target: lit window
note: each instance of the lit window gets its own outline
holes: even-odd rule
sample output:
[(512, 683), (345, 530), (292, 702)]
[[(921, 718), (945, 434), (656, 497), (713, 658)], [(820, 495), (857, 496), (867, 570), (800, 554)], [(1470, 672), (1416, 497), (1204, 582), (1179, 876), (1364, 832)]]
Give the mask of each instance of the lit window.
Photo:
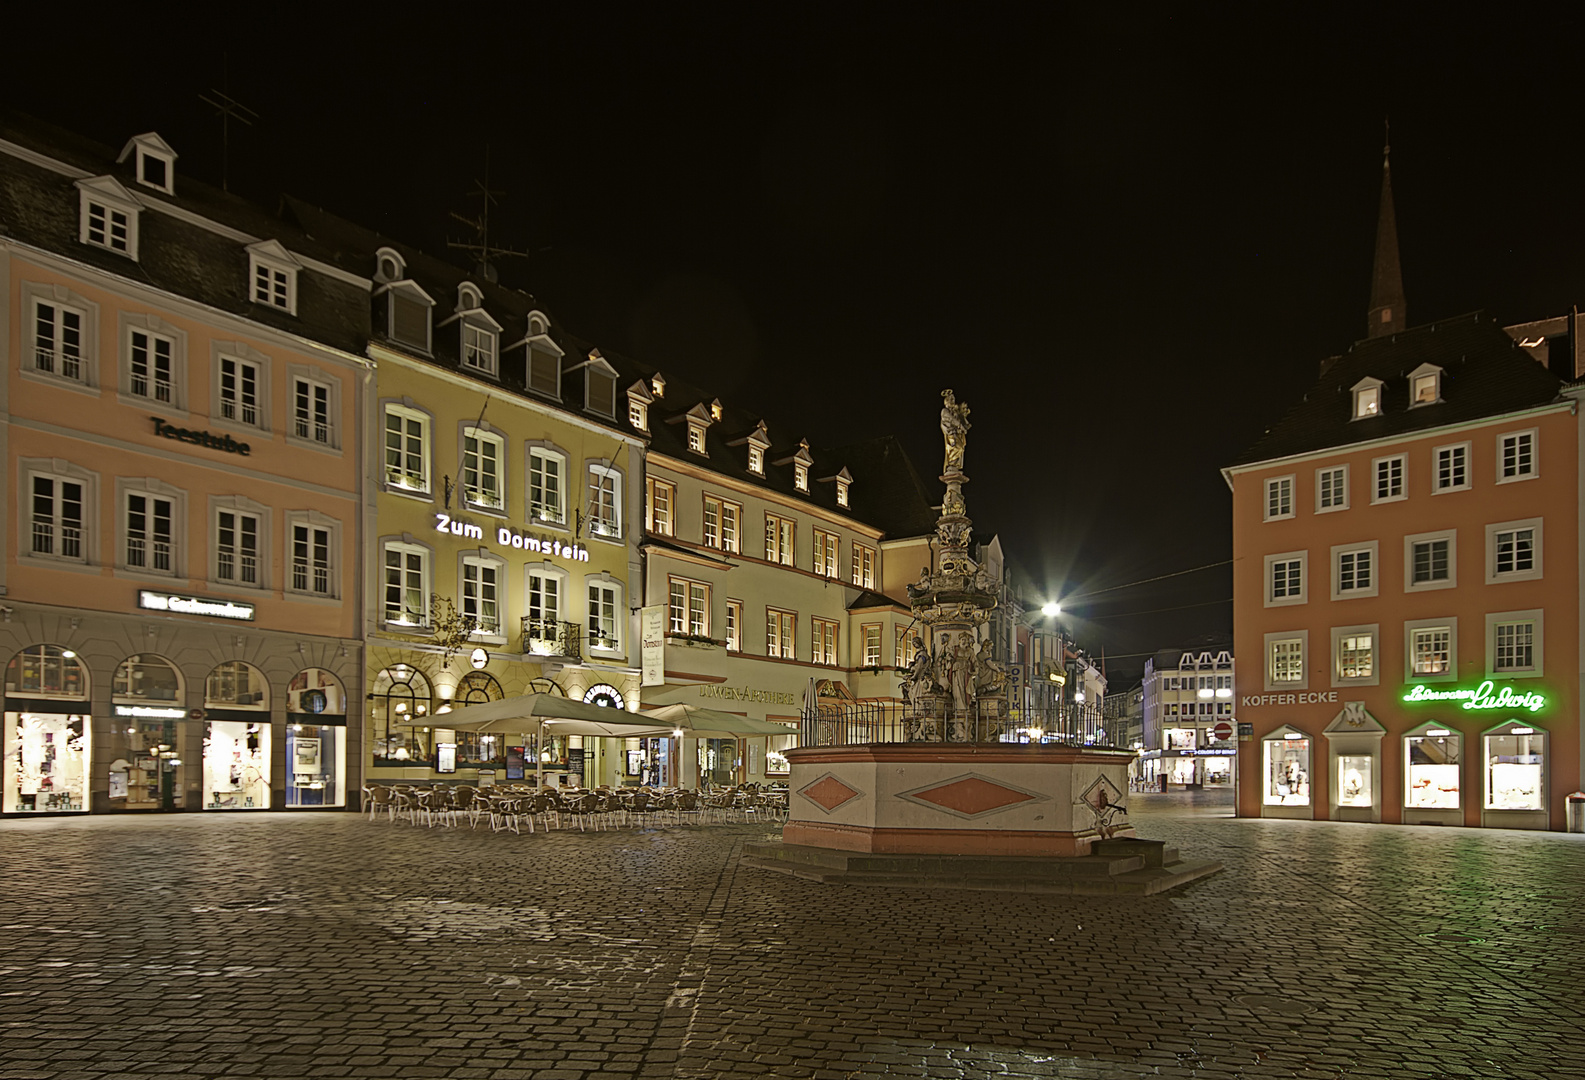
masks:
[(1449, 674), (1452, 669), (1451, 641), (1452, 635), (1451, 628), (1446, 626), (1412, 628), (1410, 635), (1411, 671), (1414, 676), (1427, 676)]
[(763, 451), (756, 447), (750, 447), (748, 457), (748, 467), (749, 471), (757, 475), (763, 476), (764, 470), (764, 460)]
[(1499, 483), (1532, 478), (1537, 475), (1535, 447), (1535, 431), (1504, 434), (1499, 439)]
[(587, 625), (589, 648), (606, 652), (620, 652), (619, 626), (620, 622), (620, 591), (615, 584), (600, 582), (590, 582), (588, 588), (588, 610)]
[(385, 410), (385, 476), (387, 484), (409, 491), (427, 493), (429, 489), (428, 458), (427, 453), (428, 417), (424, 414), (398, 405), (388, 404)]
[(862, 666), (868, 668), (877, 668), (881, 666), (882, 659), (881, 655), (882, 629), (881, 624), (866, 624), (862, 627), (863, 641), (863, 649)]
[(795, 466), (795, 488), (801, 492), (807, 493), (809, 489), (808, 484), (808, 468), (803, 465), (799, 464)]
[(672, 484), (649, 476), (646, 481), (646, 529), (655, 534), (669, 536), (674, 535), (674, 509), (676, 497), (676, 487)]
[(1365, 418), (1380, 414), (1380, 386), (1372, 386), (1355, 391), (1355, 418)]
[(812, 622), (812, 659), (814, 663), (833, 666), (837, 663), (837, 644), (838, 626), (836, 622), (815, 618)]
[(1267, 479), (1265, 486), (1266, 498), (1265, 520), (1289, 518), (1294, 515), (1293, 500), (1293, 476)]
[(740, 505), (707, 495), (704, 500), (704, 541), (707, 545), (728, 552), (737, 553), (740, 549), (740, 525), (742, 510)]
[(703, 454), (705, 450), (705, 428), (701, 425), (690, 423), (688, 427), (688, 449), (693, 452)]
[(382, 612), (385, 623), (401, 626), (420, 628), (429, 625), (429, 607), (427, 600), (429, 589), (429, 552), (427, 548), (391, 540), (384, 545), (384, 586)]
[(467, 426), (463, 432), (462, 493), (464, 500), (470, 505), (491, 510), (500, 510), (504, 505), (504, 487), (502, 473), (502, 461), (504, 457), (504, 441), (498, 434)]
[(621, 474), (612, 468), (600, 465), (592, 465), (589, 474), (590, 504), (590, 526), (595, 535), (619, 538), (622, 534), (621, 505)]
[(1270, 642), (1270, 674), (1272, 683), (1291, 683), (1303, 681), (1303, 642), (1294, 638)]
[(875, 549), (854, 543), (852, 562), (852, 584), (863, 588), (874, 589)]
[(768, 608), (766, 629), (767, 639), (767, 656), (791, 659), (796, 659), (795, 648), (796, 617), (794, 613)]
[(1367, 680), (1373, 678), (1374, 635), (1367, 633), (1351, 633), (1340, 636), (1337, 640), (1337, 652), (1338, 678), (1342, 680)]
[(914, 638), (907, 625), (900, 625), (896, 627), (894, 646), (894, 666), (901, 670), (911, 665), (916, 657), (918, 650), (914, 643)]
[(820, 576), (834, 577), (838, 575), (839, 537), (816, 528), (814, 536), (813, 572)]
[(741, 627), (742, 629), (743, 606), (742, 602), (737, 600), (728, 600), (725, 605), (726, 633), (726, 647), (729, 651), (738, 652), (742, 650)]
[(569, 634), (563, 623), (563, 598), (565, 594), (564, 575), (558, 569), (541, 564), (527, 567), (525, 573), (525, 615), (523, 619), (523, 652), (538, 655), (563, 655), (576, 651), (577, 634)]
[(1405, 477), (1406, 457), (1401, 455), (1374, 460), (1375, 480), (1373, 502), (1395, 501), (1405, 497)]
[(709, 636), (710, 585), (704, 583), (673, 577), (669, 581), (669, 615), (670, 633), (705, 638)]
[(837, 499), (837, 503), (840, 507), (847, 508), (849, 505), (849, 482), (838, 478), (836, 491)]
[(475, 622), (474, 633), (489, 636), (499, 636), (501, 629), (500, 612), (498, 598), (499, 566), (495, 561), (468, 555), (462, 559), (461, 614)]
[(767, 561), (789, 566), (794, 565), (794, 520), (767, 513), (765, 517), (765, 557)]
[(631, 426), (638, 430), (647, 430), (647, 407), (644, 403), (630, 399), (629, 406), (629, 421)]
[(1417, 369), (1417, 373), (1411, 373), (1412, 405), (1417, 406), (1438, 402), (1440, 396), (1440, 370), (1427, 365), (1430, 370)]
[(563, 524), (566, 519), (563, 495), (564, 490), (565, 460), (561, 455), (539, 448), (530, 448), (528, 476), (529, 487), (528, 496), (530, 521), (549, 524)]

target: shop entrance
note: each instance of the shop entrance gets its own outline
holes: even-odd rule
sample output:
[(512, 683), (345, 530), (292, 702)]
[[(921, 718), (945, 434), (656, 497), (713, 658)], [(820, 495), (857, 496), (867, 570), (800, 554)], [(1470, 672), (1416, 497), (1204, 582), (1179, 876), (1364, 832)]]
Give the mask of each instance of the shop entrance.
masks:
[(738, 741), (734, 739), (700, 739), (699, 743), (699, 773), (701, 782), (719, 786), (733, 786), (737, 781), (737, 753)]

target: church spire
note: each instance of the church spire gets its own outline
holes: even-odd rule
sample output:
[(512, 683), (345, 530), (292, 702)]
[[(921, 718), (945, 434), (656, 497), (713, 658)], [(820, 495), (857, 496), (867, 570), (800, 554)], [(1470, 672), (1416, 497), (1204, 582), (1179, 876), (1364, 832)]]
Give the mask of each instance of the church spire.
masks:
[(1405, 329), (1407, 325), (1390, 176), (1390, 128), (1389, 137), (1384, 149), (1382, 184), (1367, 332), (1369, 338), (1391, 335)]

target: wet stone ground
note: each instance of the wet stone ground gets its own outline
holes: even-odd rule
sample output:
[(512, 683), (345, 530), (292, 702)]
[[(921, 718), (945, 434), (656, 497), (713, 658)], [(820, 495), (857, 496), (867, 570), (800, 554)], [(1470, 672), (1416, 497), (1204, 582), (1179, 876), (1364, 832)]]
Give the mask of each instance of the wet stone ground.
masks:
[(743, 825), (527, 835), (366, 822), (354, 814), (0, 820), (0, 1078), (433, 1077), (521, 1080), (740, 1077), (1203, 1077), (1210, 1078), (1585, 1077), (1585, 836), (1229, 819), (1217, 796), (1133, 795), (1139, 832), (1228, 864), (1225, 872), (1163, 897), (1096, 899), (820, 886), (738, 866), (740, 846), (775, 829)]

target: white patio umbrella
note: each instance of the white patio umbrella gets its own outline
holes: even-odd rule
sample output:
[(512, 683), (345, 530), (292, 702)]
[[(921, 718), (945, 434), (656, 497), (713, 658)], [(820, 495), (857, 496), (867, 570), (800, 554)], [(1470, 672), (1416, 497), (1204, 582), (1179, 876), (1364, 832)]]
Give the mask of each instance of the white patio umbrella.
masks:
[(784, 735), (796, 733), (796, 728), (783, 724), (767, 721), (684, 703), (647, 708), (636, 715), (662, 722), (675, 733), (681, 733), (683, 737), (713, 738)]

